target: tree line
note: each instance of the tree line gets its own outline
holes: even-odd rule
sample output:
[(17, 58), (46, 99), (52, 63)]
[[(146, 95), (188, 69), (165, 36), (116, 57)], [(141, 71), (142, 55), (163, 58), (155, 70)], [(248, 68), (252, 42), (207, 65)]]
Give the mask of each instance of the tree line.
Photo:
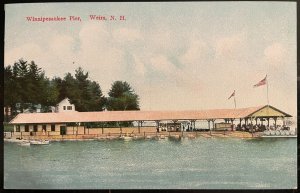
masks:
[(69, 98), (71, 103), (75, 105), (76, 110), (80, 112), (95, 111), (102, 111), (106, 109), (110, 111), (139, 110), (139, 97), (132, 88), (126, 81), (117, 81), (113, 82), (106, 98), (103, 93), (99, 84), (95, 81), (89, 80), (89, 73), (85, 71), (80, 67), (75, 70), (74, 76), (68, 72), (63, 78), (57, 77), (50, 79), (45, 75), (45, 71), (37, 65), (34, 61), (28, 62), (22, 59), (18, 60), (20, 61), (14, 63), (14, 65), (9, 65), (4, 68), (4, 107), (10, 108), (12, 117), (26, 109), (34, 110), (37, 108), (37, 104), (41, 105), (41, 112), (49, 112), (51, 106), (54, 106), (66, 97)]

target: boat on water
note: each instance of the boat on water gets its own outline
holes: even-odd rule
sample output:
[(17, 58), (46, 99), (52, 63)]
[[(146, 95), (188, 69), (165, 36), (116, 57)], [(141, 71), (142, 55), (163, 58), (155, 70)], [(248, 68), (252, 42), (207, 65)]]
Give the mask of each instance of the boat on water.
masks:
[(48, 145), (49, 143), (49, 141), (47, 140), (34, 140), (30, 141), (30, 144), (33, 145)]
[(139, 136), (135, 135), (134, 137), (133, 135), (133, 139), (138, 140), (144, 139), (144, 137), (143, 136)]
[(128, 136), (124, 136), (120, 138), (126, 141), (132, 140), (134, 138), (129, 136)]
[(127, 134), (125, 135), (120, 136), (120, 139), (122, 139), (126, 141), (132, 140), (133, 138), (133, 137)]
[(28, 141), (22, 141), (22, 142), (18, 144), (21, 146), (30, 146), (30, 142)]

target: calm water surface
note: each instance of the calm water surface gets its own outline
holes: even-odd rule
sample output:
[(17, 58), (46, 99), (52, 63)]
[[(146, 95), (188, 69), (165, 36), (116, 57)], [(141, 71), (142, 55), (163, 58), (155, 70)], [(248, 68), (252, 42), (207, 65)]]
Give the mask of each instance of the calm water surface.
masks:
[(53, 142), (49, 145), (25, 147), (12, 143), (4, 143), (4, 182), (5, 188), (39, 189), (137, 189), (179, 189), (243, 189), (260, 188), (290, 189), (297, 187), (297, 139), (250, 139), (198, 138), (193, 140), (185, 139), (180, 141), (162, 140), (158, 141), (154, 140), (124, 141), (119, 140), (113, 141), (93, 141)]

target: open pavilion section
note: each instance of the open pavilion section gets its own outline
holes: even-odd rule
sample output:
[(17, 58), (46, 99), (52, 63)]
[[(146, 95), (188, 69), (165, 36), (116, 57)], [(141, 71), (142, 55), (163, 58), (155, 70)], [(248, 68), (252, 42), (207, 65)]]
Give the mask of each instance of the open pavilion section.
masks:
[[(235, 109), (221, 109), (190, 111), (113, 111), (91, 112), (48, 113), (37, 113), (19, 114), (9, 123), (14, 125), (14, 131), (13, 135), (23, 138), (42, 136), (50, 138), (53, 136), (58, 136), (65, 137), (69, 135), (72, 136), (85, 135), (91, 137), (95, 137), (100, 135), (132, 133), (137, 134), (144, 133), (159, 133), (163, 124), (167, 122), (167, 126), (165, 131), (169, 132), (172, 131), (176, 132), (193, 131), (196, 129), (195, 123), (198, 121), (207, 121), (207, 130), (212, 131), (220, 129), (235, 130), (246, 130), (247, 126), (253, 127), (262, 126), (264, 130), (270, 128), (270, 119), (275, 123), (271, 126), (276, 128), (279, 120), (284, 127), (287, 118), (292, 116), (270, 105)], [(122, 126), (121, 122), (135, 122), (138, 126), (130, 127), (126, 127)], [(155, 126), (149, 127), (142, 125), (146, 122), (155, 122)], [(116, 122), (117, 127), (109, 127), (109, 123)], [(233, 122), (238, 123), (236, 126)]]

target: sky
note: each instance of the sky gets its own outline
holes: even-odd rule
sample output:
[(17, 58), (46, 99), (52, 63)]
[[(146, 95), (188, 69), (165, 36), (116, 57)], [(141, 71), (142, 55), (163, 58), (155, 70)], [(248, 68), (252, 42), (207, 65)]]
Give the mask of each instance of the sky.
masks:
[[(141, 110), (192, 110), (234, 108), (234, 100), (228, 98), (234, 90), (237, 108), (258, 106), (267, 104), (267, 86), (252, 87), (267, 75), (269, 100), (270, 104), (294, 116), (297, 112), (296, 31), (296, 2), (149, 2), (105, 3), (50, 3), (28, 4), (11, 4), (5, 6), (5, 52), (4, 65), (12, 65), (21, 58), (28, 61), (33, 61), (45, 71), (47, 77), (62, 77), (68, 72), (74, 73), (79, 66), (89, 73), (90, 79), (99, 83), (103, 92), (106, 96), (113, 82), (117, 80), (127, 81), (140, 97), (140, 104)], [(25, 18), (30, 16), (37, 17), (67, 17), (67, 22), (30, 22)], [(116, 20), (90, 20), (90, 15), (110, 17), (115, 16)], [(79, 16), (82, 21), (69, 21), (69, 16)], [(126, 20), (119, 20), (119, 16), (124, 16)]]

